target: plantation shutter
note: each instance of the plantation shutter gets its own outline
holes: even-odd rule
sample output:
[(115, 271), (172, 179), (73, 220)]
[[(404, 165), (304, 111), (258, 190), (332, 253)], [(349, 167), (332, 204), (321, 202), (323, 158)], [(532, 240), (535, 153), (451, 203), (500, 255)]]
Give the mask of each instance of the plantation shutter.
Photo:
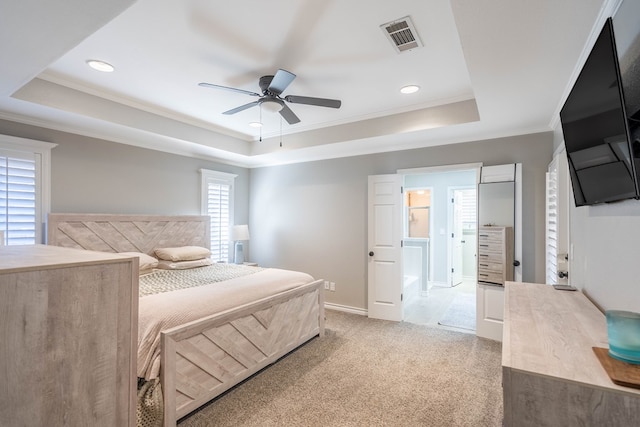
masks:
[(208, 184), (207, 201), (208, 210), (207, 213), (211, 219), (211, 255), (213, 260), (220, 261), (228, 261), (229, 257), (229, 248), (230, 244), (229, 240), (230, 218), (230, 197), (231, 185), (220, 183), (210, 181)]
[(475, 229), (477, 221), (476, 204), (476, 189), (466, 189), (461, 192), (462, 194), (462, 210), (461, 217), (464, 229)]
[(202, 179), (201, 188), (202, 186), (202, 214), (210, 216), (210, 240), (211, 258), (215, 261), (228, 262), (230, 259), (230, 229), (232, 224), (233, 214), (233, 191), (235, 179), (237, 175), (214, 171), (201, 169)]
[(557, 284), (558, 268), (557, 262), (558, 254), (558, 178), (557, 162), (555, 158), (549, 167), (549, 171), (546, 174), (546, 259), (546, 284)]
[(38, 210), (37, 195), (38, 188), (37, 184), (38, 156), (33, 153), (22, 153), (5, 150), (0, 150), (0, 231), (4, 231), (5, 245), (23, 245), (36, 243), (36, 230), (39, 214)]

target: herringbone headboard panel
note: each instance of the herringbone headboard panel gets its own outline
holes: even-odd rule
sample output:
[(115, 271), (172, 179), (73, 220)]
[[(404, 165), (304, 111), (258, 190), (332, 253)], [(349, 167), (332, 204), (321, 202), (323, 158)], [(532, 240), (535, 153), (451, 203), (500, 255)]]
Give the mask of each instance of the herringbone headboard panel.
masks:
[(141, 252), (153, 255), (154, 249), (162, 247), (196, 246), (210, 247), (210, 220), (208, 216), (117, 215), (113, 214), (52, 214), (48, 216), (47, 244), (51, 245), (105, 252)]

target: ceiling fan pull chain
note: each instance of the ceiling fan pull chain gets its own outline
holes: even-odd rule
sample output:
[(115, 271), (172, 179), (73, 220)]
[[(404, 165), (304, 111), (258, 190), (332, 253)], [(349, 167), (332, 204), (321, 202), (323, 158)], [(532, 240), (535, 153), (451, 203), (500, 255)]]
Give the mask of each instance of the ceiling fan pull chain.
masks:
[(262, 142), (262, 127), (263, 123), (262, 118), (262, 104), (260, 104), (259, 109), (259, 119), (260, 123), (259, 136), (259, 142)]

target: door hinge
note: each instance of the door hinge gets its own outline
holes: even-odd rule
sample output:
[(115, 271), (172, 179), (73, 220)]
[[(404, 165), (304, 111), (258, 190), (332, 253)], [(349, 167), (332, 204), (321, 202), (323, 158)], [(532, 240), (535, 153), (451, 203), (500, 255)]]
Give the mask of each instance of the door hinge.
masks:
[(403, 186), (400, 187), (401, 193), (402, 195), (403, 193)]
[(401, 292), (401, 303), (403, 300), (403, 295)]
[(451, 273), (454, 273), (454, 268), (451, 268)]

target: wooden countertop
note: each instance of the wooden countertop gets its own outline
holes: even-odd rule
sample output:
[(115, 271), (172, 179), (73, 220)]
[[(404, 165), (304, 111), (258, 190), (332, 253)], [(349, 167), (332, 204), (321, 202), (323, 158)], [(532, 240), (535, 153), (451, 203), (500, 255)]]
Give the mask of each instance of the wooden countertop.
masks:
[(557, 291), (551, 285), (529, 283), (507, 282), (505, 286), (505, 302), (502, 362), (503, 367), (543, 376), (554, 377), (599, 388), (612, 389), (631, 394), (640, 395), (640, 390), (619, 386), (613, 383), (593, 352), (592, 347), (608, 348), (606, 321), (605, 315), (580, 291)]
[(133, 257), (113, 253), (99, 252), (45, 245), (15, 245), (13, 246), (4, 246), (0, 247), (0, 272), (7, 273), (36, 269), (40, 270), (50, 268), (59, 268), (72, 266), (90, 262), (91, 263), (105, 263), (120, 262), (124, 259)]

